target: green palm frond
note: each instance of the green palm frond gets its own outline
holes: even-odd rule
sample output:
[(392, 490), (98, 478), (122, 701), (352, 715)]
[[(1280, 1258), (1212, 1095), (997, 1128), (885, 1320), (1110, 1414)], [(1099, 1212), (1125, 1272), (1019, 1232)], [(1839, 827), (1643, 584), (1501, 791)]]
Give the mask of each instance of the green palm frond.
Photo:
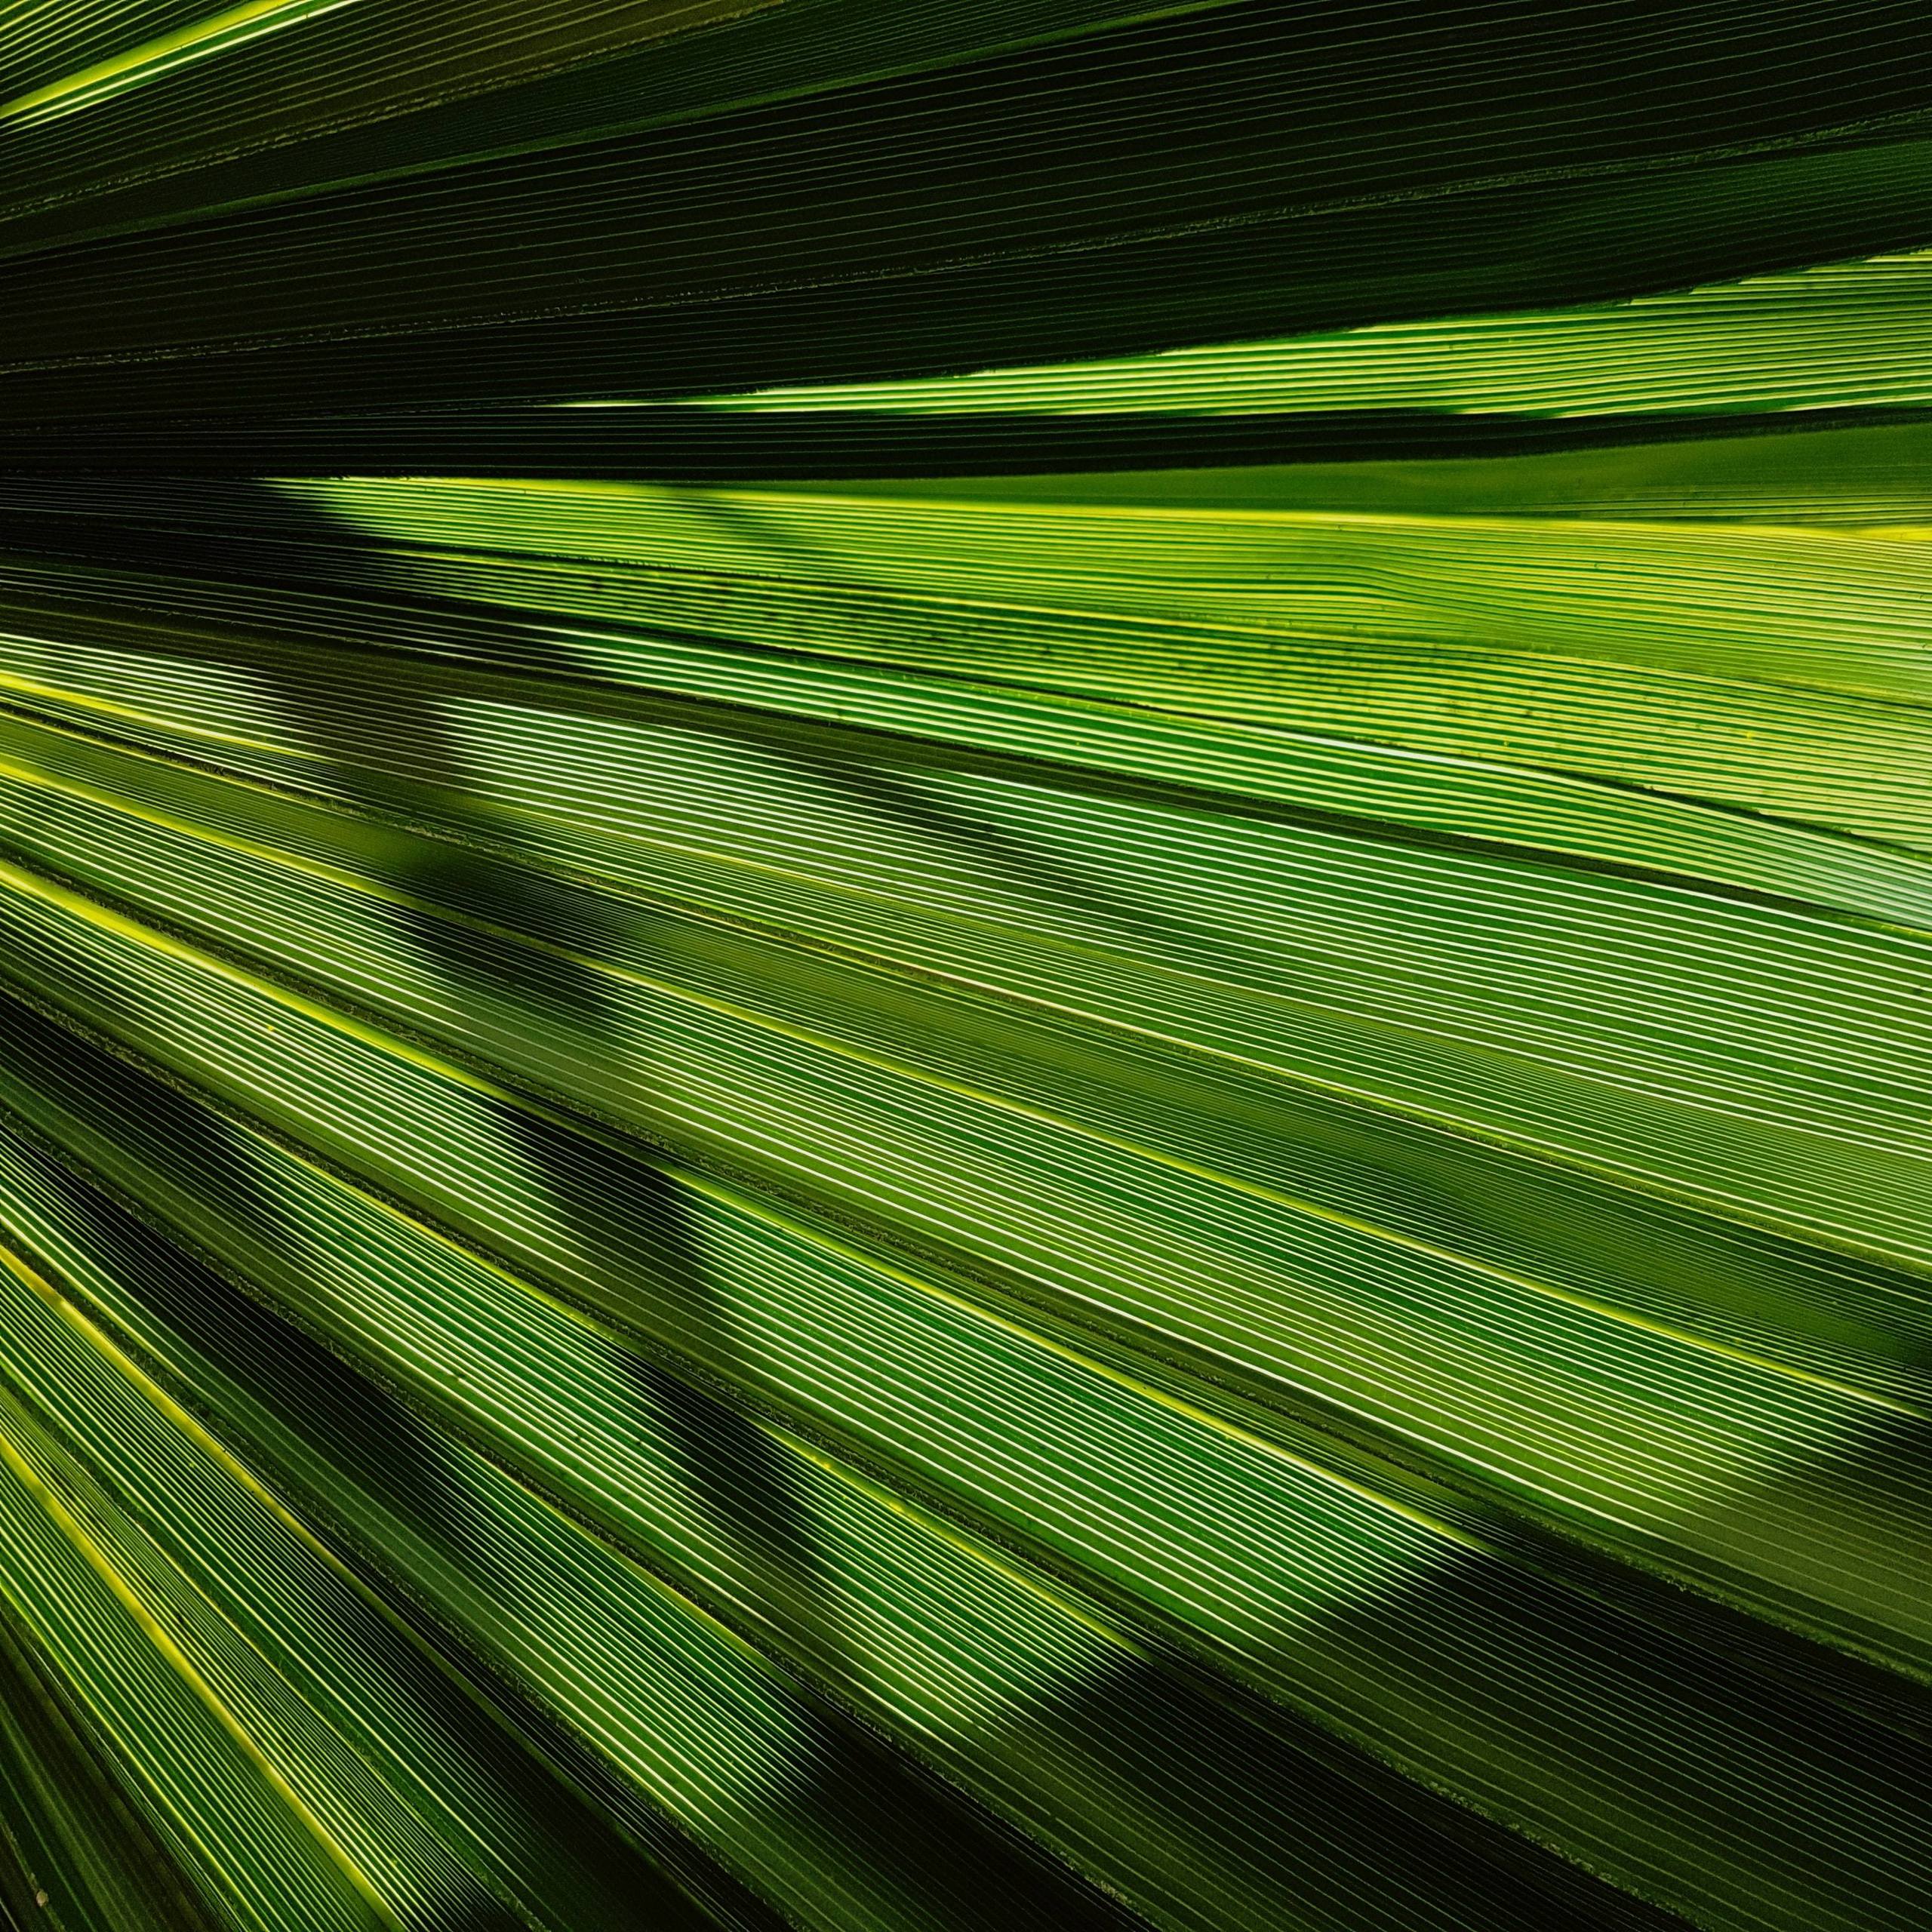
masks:
[(1171, 1932), (1906, 1932), (1932, 1876), (1932, 112), (1923, 11), (1889, 4), (1404, 8), (1121, 0), (297, 0), (240, 7), (26, 0), (0, 23), (0, 1923), (103, 1932), (1168, 1930)]

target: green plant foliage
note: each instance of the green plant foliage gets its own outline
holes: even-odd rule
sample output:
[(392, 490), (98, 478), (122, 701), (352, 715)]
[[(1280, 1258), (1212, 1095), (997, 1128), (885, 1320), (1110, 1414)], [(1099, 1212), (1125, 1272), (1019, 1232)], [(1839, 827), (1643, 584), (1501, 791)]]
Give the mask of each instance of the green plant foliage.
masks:
[(1908, 1932), (1932, 1875), (1932, 16), (1890, 1), (1432, 7), (1265, 0), (23, 0), (0, 17), (0, 1928), (66, 1932)]

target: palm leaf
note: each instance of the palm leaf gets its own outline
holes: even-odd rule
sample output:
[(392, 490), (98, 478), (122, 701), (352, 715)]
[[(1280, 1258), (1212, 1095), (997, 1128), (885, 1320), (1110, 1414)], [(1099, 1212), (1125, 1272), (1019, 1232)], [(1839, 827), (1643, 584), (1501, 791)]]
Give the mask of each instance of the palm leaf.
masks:
[(1923, 1916), (1928, 1751), (1932, 827), (1924, 774), (1932, 192), (1921, 14), (1890, 5), (1309, 10), (1269, 0), (569, 5), (42, 5), (0, 24), (0, 1918), (83, 1928), (1111, 1927), (1903, 1929)]

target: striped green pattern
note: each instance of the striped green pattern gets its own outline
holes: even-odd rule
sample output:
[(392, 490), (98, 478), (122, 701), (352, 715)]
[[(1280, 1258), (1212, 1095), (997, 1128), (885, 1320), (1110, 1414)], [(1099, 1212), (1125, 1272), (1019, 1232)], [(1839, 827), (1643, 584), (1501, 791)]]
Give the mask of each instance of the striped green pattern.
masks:
[(1910, 1932), (1932, 1876), (1932, 16), (1892, 0), (1432, 5), (1168, 0), (23, 0), (0, 20), (0, 1932)]

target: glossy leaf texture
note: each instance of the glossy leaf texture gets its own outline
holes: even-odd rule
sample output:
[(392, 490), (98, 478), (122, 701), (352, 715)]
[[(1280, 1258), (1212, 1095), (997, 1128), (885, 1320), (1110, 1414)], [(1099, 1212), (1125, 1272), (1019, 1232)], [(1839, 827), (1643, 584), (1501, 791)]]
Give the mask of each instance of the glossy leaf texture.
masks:
[(84, 1932), (611, 1932), (635, 1927), (822, 1932), (1901, 1932), (1924, 1922), (1932, 1739), (1932, 20), (1903, 4), (1445, 5), (1135, 0), (27, 0), (0, 19), (0, 1924)]

